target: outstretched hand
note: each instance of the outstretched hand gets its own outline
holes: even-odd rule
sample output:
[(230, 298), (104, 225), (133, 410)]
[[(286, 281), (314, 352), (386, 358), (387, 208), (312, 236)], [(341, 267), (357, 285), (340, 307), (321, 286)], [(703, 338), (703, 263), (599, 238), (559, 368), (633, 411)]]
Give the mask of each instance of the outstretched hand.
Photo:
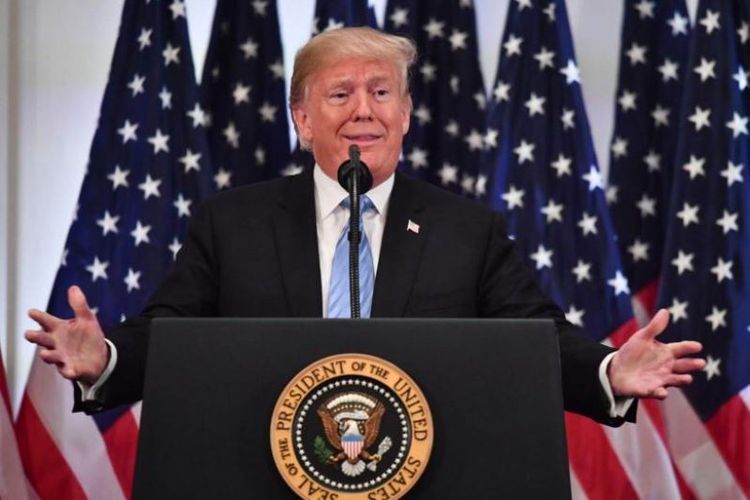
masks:
[(75, 316), (71, 319), (62, 319), (37, 309), (31, 309), (27, 314), (41, 326), (41, 330), (27, 330), (24, 338), (40, 347), (39, 356), (44, 362), (56, 365), (61, 375), (67, 379), (93, 384), (105, 370), (109, 355), (102, 330), (95, 315), (88, 306), (85, 295), (79, 287), (73, 286), (68, 289), (68, 300)]
[(701, 351), (702, 345), (695, 341), (684, 341), (664, 344), (655, 339), (665, 329), (669, 321), (669, 312), (662, 308), (652, 319), (649, 324), (631, 336), (616, 353), (609, 366), (608, 375), (615, 396), (665, 399), (667, 395), (667, 387), (687, 385), (692, 382), (691, 372), (702, 369), (705, 365), (705, 360), (691, 356)]

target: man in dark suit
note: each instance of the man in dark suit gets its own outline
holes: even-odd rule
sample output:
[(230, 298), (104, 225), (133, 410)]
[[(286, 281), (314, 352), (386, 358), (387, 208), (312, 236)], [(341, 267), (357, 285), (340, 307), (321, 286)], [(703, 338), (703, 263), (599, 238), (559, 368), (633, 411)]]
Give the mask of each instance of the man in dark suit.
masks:
[(666, 397), (666, 387), (690, 383), (690, 372), (703, 367), (703, 360), (688, 357), (702, 347), (696, 342), (661, 344), (654, 339), (666, 326), (669, 314), (663, 310), (617, 352), (592, 341), (565, 320), (563, 313), (541, 293), (506, 235), (503, 217), (464, 199), (394, 173), (411, 112), (406, 74), (416, 55), (412, 42), (363, 27), (330, 31), (313, 38), (297, 55), (289, 102), (301, 145), (312, 150), (317, 163), (313, 170), (296, 176), (233, 190), (213, 197), (194, 215), (187, 238), (172, 271), (141, 314), (104, 335), (79, 288), (71, 287), (68, 297), (76, 318), (66, 321), (33, 309), (30, 314), (43, 328), (26, 332), (27, 339), (41, 346), (40, 358), (56, 365), (63, 376), (78, 382), (77, 409), (95, 410), (141, 399), (150, 319), (157, 316), (334, 317), (341, 314), (335, 303), (335, 252), (350, 211), (342, 203), (347, 194), (334, 180), (351, 144), (357, 144), (374, 180), (363, 222), (366, 251), (375, 281), (370, 290), (362, 290), (363, 310), (377, 317), (553, 317), (559, 329), (565, 408), (615, 426), (633, 415), (632, 397)]

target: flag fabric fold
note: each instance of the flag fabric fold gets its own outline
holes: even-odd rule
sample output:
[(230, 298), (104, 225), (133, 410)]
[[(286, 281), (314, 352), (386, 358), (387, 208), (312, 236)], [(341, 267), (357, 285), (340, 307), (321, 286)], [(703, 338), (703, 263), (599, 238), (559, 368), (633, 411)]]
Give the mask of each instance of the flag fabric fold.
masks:
[(14, 431), (13, 416), (2, 357), (2, 351), (0, 351), (0, 499), (11, 499), (24, 500), (30, 497)]

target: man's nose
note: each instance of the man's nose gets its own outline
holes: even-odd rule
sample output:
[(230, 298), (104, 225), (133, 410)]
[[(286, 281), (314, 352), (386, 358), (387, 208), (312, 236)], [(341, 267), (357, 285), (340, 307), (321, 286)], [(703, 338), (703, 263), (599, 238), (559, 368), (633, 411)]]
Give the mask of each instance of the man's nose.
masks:
[(373, 114), (370, 99), (371, 97), (368, 92), (364, 91), (365, 92), (359, 92), (355, 94), (355, 105), (353, 111), (352, 119), (356, 121), (363, 120), (372, 120)]

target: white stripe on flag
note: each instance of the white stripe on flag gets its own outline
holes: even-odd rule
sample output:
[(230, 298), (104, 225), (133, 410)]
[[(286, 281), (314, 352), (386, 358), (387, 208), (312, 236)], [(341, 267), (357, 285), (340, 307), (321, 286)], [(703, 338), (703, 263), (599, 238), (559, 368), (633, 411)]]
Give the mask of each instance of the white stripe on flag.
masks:
[(131, 407), (130, 411), (135, 421), (136, 425), (140, 428), (140, 423), (141, 413), (142, 401), (141, 403), (140, 401), (131, 406)]
[(71, 414), (73, 403), (73, 392), (71, 383), (60, 376), (55, 367), (43, 363), (36, 358), (34, 362), (26, 391), (41, 420), (89, 498), (122, 499), (124, 495), (111, 465), (101, 433), (92, 418), (81, 413)]
[(740, 397), (744, 402), (749, 409), (750, 409), (750, 385), (749, 385), (739, 392)]
[(571, 489), (571, 494), (572, 500), (588, 500), (588, 497), (585, 492), (581, 485), (573, 468), (569, 466)]
[[(24, 500), (29, 498), (28, 490), (23, 469), (20, 458), (11, 418), (6, 409), (6, 405), (3, 397), (0, 397), (0, 498), (15, 499)], [(0, 373), (0, 383), (5, 381)], [(0, 364), (0, 370), (3, 370), (2, 364)]]

